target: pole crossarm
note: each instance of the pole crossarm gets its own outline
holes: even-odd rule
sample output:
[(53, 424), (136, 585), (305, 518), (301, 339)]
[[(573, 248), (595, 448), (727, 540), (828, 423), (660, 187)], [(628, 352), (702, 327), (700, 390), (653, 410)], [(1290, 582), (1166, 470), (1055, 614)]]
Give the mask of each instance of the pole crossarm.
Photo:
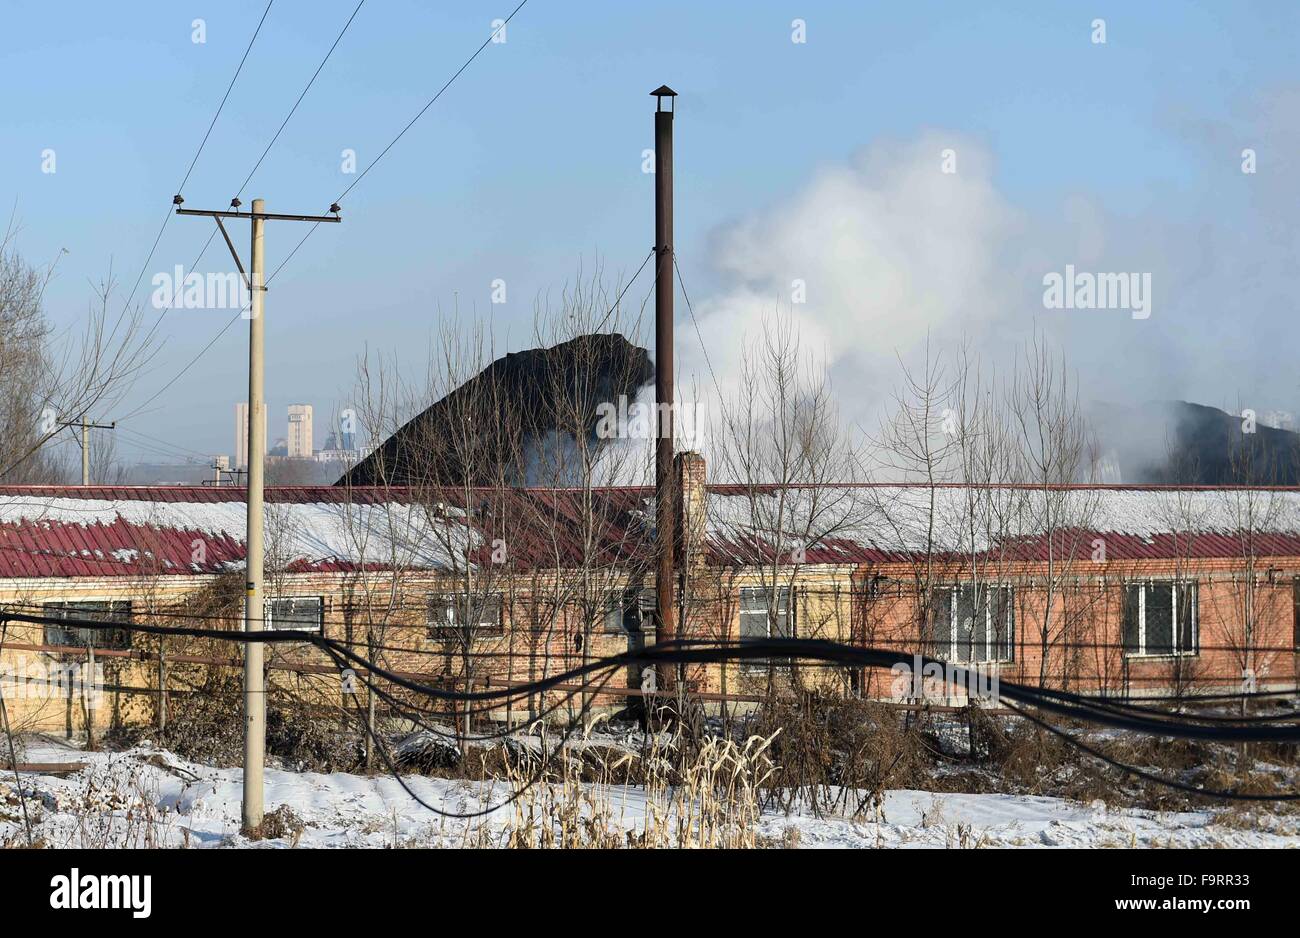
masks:
[(258, 212), (250, 212), (246, 213), (233, 210), (202, 210), (177, 208), (175, 212), (179, 215), (187, 215), (250, 220), (279, 221), (292, 221), (322, 223), (340, 223), (343, 219), (338, 215), (334, 214), (317, 216), (313, 215), (285, 214)]
[[(87, 429), (115, 429), (115, 421), (108, 424), (100, 424), (91, 422), (83, 423)], [(80, 429), (83, 425), (81, 420), (75, 421), (56, 421), (56, 425), (63, 427), (72, 427)]]

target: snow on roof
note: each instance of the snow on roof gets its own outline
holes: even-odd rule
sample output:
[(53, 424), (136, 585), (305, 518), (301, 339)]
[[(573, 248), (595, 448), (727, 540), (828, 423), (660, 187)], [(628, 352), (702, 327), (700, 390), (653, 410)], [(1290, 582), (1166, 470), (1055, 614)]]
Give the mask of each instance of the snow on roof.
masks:
[[(202, 489), (189, 499), (183, 487), (80, 489), (0, 487), (0, 576), (97, 576), (226, 572), (244, 568), (246, 508), (242, 489), (218, 493)], [(323, 489), (315, 499), (311, 489), (268, 490), (265, 513), (265, 545), (269, 561), (292, 571), (360, 569), (369, 566), (400, 568), (449, 569), (478, 545), (479, 539), (458, 508), (441, 514), (437, 506), (421, 505), (408, 498), (340, 498), (339, 490)]]
[(810, 562), (881, 561), (914, 552), (985, 552), (993, 545), (1012, 546), (1023, 559), (1043, 559), (1049, 533), (1081, 532), (1083, 544), (1102, 538), (1110, 559), (1241, 555), (1243, 536), (1253, 537), (1255, 555), (1300, 555), (1300, 490), (1285, 488), (1211, 488), (1104, 486), (1064, 486), (1047, 489), (1010, 486), (954, 486), (861, 485), (855, 486), (765, 487), (750, 493), (733, 486), (710, 487), (708, 530), (712, 541), (732, 545), (771, 540), (781, 530), (784, 551), (802, 545)]
[[(1045, 530), (1082, 532), (1085, 543), (1102, 536), (1109, 559), (1240, 556), (1247, 533), (1255, 556), (1300, 556), (1300, 489), (1064, 487), (1047, 490), (1013, 487), (862, 485), (744, 489), (736, 486), (709, 485), (707, 536), (713, 559), (728, 562), (753, 556), (756, 544), (764, 554), (803, 547), (809, 563), (868, 563), (900, 558), (919, 551), (971, 553), (1009, 545), (1022, 560), (1046, 556)], [(507, 493), (472, 493), (471, 509), (418, 497), (408, 490), (286, 486), (266, 491), (266, 547), (269, 563), (290, 571), (342, 571), (373, 567), (446, 570), (480, 556), (498, 528), (510, 538), (511, 559), (524, 564), (568, 563), (579, 549), (565, 527), (576, 526), (582, 499), (570, 490), (513, 490)], [(245, 509), (243, 488), (0, 486), (0, 577), (87, 577), (229, 572), (244, 567)], [(645, 488), (599, 490), (604, 556), (628, 559), (642, 554), (653, 541), (646, 508), (654, 500)]]

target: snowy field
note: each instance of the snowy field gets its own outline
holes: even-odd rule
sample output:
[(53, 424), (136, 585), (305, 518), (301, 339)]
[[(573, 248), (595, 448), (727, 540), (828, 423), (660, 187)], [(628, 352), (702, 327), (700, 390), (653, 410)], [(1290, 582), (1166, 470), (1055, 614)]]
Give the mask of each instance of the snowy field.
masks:
[[(34, 835), (49, 847), (392, 847), (493, 846), (503, 841), (510, 826), (522, 823), (514, 808), (506, 807), (485, 818), (468, 821), (440, 817), (413, 800), (392, 777), (266, 771), (267, 812), (288, 804), (296, 817), (291, 830), (254, 843), (239, 835), (241, 771), (217, 769), (189, 762), (161, 750), (139, 748), (117, 753), (86, 753), (49, 743), (28, 743), (25, 759), (30, 762), (88, 761), (87, 769), (67, 777), (24, 775), (23, 783), (40, 805), (33, 810)], [(938, 794), (922, 791), (888, 791), (881, 811), (867, 820), (813, 816), (812, 811), (764, 813), (755, 826), (761, 843), (779, 847), (873, 848), (939, 847), (1300, 847), (1300, 817), (1271, 814), (1267, 808), (1173, 813), (1109, 809), (1100, 802), (1081, 804), (1054, 798), (992, 794)], [(477, 811), (509, 794), (506, 785), (415, 776), (404, 779), (419, 797), (440, 810), (462, 813)], [(600, 785), (600, 793), (584, 792), (604, 805), (607, 822), (618, 830), (643, 831), (650, 815), (663, 821), (661, 805), (649, 805), (641, 787)], [(25, 844), (26, 834), (10, 773), (0, 781), (0, 843)]]

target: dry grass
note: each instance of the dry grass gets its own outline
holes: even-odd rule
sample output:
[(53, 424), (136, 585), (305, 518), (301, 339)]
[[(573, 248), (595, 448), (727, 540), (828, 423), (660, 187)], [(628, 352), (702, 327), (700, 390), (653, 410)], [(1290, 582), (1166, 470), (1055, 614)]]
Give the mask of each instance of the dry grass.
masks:
[[(775, 771), (770, 750), (776, 734), (766, 737), (754, 735), (740, 742), (716, 736), (693, 740), (688, 752), (682, 735), (653, 736), (640, 753), (609, 747), (582, 747), (577, 756), (560, 756), (558, 780), (532, 785), (512, 804), (510, 820), (503, 826), (485, 824), (465, 835), (472, 841), (490, 840), (509, 848), (659, 848), (750, 848), (762, 846), (756, 828), (762, 812), (759, 794)], [(637, 816), (628, 817), (628, 804), (612, 794), (636, 765), (645, 802), (637, 804)], [(503, 779), (518, 791), (533, 777), (513, 763)]]

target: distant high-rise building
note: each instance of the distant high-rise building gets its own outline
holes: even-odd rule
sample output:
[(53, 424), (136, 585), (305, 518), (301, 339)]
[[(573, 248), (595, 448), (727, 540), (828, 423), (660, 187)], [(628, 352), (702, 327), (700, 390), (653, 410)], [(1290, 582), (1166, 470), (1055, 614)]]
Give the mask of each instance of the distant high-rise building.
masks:
[[(235, 421), (236, 425), (235, 434), (235, 468), (247, 468), (249, 464), (248, 455), (248, 434), (249, 422), (247, 401), (235, 404)], [(267, 429), (264, 411), (262, 423), (263, 449), (266, 450)]]
[(308, 404), (291, 404), (288, 409), (287, 457), (292, 458), (311, 458), (314, 452), (313, 439), (313, 407)]

